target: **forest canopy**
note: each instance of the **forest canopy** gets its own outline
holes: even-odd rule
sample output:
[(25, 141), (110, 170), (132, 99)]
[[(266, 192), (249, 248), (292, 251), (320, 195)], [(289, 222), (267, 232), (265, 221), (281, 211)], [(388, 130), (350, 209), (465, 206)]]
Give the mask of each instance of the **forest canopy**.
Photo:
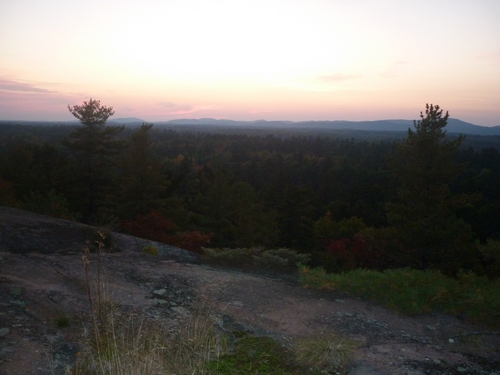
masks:
[[(0, 204), (24, 208), (37, 212), (86, 222), (157, 239), (197, 251), (203, 246), (218, 247), (284, 247), (311, 254), (313, 263), (334, 271), (363, 267), (381, 269), (391, 267), (439, 268), (452, 273), (464, 267), (488, 274), (488, 254), (480, 249), (500, 239), (500, 154), (496, 147), (465, 147), (465, 139), (447, 136), (445, 129), (447, 116), (436, 106), (431, 106), (405, 137), (363, 139), (343, 136), (338, 133), (315, 135), (304, 133), (243, 130), (223, 132), (217, 129), (170, 128), (145, 124), (139, 127), (108, 126), (104, 117), (92, 125), (83, 121), (80, 126), (70, 125), (36, 126), (3, 124), (0, 136)], [(456, 263), (449, 267), (450, 254), (441, 249), (456, 249), (460, 247)], [(434, 134), (423, 131), (437, 125)], [(425, 207), (439, 207), (438, 211), (425, 211)], [(431, 226), (434, 232), (422, 229)]]

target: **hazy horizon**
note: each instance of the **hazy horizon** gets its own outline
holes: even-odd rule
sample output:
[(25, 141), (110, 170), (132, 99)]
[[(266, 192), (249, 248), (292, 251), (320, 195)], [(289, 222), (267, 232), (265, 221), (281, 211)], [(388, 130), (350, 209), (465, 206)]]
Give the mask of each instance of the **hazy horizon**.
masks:
[(0, 121), (73, 121), (67, 107), (94, 98), (115, 109), (115, 118), (137, 117), (153, 122), (187, 118), (209, 118), (242, 121), (374, 121), (390, 119), (417, 120), (426, 103), (437, 104), (454, 118), (480, 126), (500, 126), (500, 22), (500, 1), (490, 0), (467, 1), (353, 0), (313, 0), (309, 2), (294, 0), (219, 0), (121, 1), (118, 7), (112, 0), (93, 0), (61, 4), (55, 0), (4, 1), (0, 5), (0, 33), (7, 37), (0, 39)]
[[(412, 123), (416, 120), (420, 120), (420, 117), (412, 119), (395, 118), (391, 118), (368, 120), (347, 120), (343, 119), (321, 120), (296, 120), (298, 121), (284, 119), (270, 120), (264, 119), (242, 120), (237, 120), (226, 118), (211, 118), (207, 117), (201, 118), (192, 117), (186, 118), (177, 118), (162, 120), (161, 119), (152, 121), (147, 118), (127, 117), (117, 117), (113, 116), (108, 119), (108, 122), (125, 124), (130, 123), (130, 124), (145, 123), (158, 124), (181, 121), (187, 122), (192, 121), (201, 124), (205, 121), (208, 123), (212, 121), (215, 123), (234, 122), (235, 124), (244, 123), (252, 124), (253, 123), (263, 123), (267, 122), (272, 123), (291, 123), (295, 124), (306, 123), (352, 123), (353, 125), (357, 124), (374, 123), (390, 123), (405, 122)], [(38, 123), (71, 123), (80, 124), (79, 120), (75, 119), (57, 120), (33, 120), (11, 119), (0, 119), (0, 123), (5, 122)], [(463, 123), (467, 125), (471, 125), (486, 128), (493, 128), (500, 127), (500, 125), (485, 126), (464, 121), (450, 116), (448, 122), (453, 122), (456, 126), (456, 122)]]

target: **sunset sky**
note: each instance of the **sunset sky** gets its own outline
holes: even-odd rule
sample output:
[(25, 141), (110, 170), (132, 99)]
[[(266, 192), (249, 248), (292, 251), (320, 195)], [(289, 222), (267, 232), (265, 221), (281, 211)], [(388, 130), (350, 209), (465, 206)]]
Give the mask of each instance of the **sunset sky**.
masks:
[(484, 126), (500, 125), (500, 0), (175, 0), (0, 0), (0, 120), (73, 120), (66, 105), (80, 104), (91, 97), (116, 110), (114, 118), (138, 117), (147, 121), (206, 117), (240, 120), (351, 120), (416, 119), (427, 103), (438, 104), (454, 118)]

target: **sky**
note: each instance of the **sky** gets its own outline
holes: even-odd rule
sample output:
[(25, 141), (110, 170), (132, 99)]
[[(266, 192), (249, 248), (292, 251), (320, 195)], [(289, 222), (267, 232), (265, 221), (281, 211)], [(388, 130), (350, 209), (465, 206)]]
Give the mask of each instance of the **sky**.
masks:
[(0, 0), (0, 120), (22, 120), (59, 121), (74, 120), (67, 107), (93, 98), (115, 109), (114, 118), (137, 117), (149, 122), (185, 118), (208, 118), (243, 120), (348, 120), (417, 119), (427, 103), (438, 105), (453, 117), (482, 126), (500, 125), (500, 0), (136, 0)]

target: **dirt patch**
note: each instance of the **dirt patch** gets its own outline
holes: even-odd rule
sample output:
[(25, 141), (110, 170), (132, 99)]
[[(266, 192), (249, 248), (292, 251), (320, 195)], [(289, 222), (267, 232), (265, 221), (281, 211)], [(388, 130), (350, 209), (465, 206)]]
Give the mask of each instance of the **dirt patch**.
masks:
[[(500, 336), (491, 334), (467, 336), (449, 341), (452, 337), (473, 332), (491, 333), (487, 329), (453, 316), (434, 314), (413, 317), (403, 316), (368, 302), (337, 293), (316, 291), (303, 288), (294, 281), (218, 269), (199, 264), (197, 257), (180, 249), (163, 249), (160, 258), (140, 253), (143, 240), (119, 236), (119, 252), (108, 254), (104, 260), (109, 292), (121, 307), (142, 311), (149, 319), (160, 319), (171, 323), (174, 330), (179, 317), (186, 316), (195, 305), (206, 307), (219, 325), (234, 325), (257, 334), (268, 335), (285, 343), (299, 337), (334, 332), (356, 339), (361, 344), (356, 353), (356, 362), (350, 374), (500, 374)], [(81, 261), (82, 246), (72, 234), (81, 230), (80, 224), (67, 222), (63, 234), (49, 229), (60, 228), (57, 220), (10, 209), (6, 213), (0, 208), (0, 235), (6, 237), (0, 256), (0, 374), (62, 374), (75, 358), (81, 331), (81, 322), (88, 310), (85, 277)], [(23, 239), (22, 251), (7, 247), (16, 238)], [(57, 323), (62, 316), (69, 319), (67, 327)]]

